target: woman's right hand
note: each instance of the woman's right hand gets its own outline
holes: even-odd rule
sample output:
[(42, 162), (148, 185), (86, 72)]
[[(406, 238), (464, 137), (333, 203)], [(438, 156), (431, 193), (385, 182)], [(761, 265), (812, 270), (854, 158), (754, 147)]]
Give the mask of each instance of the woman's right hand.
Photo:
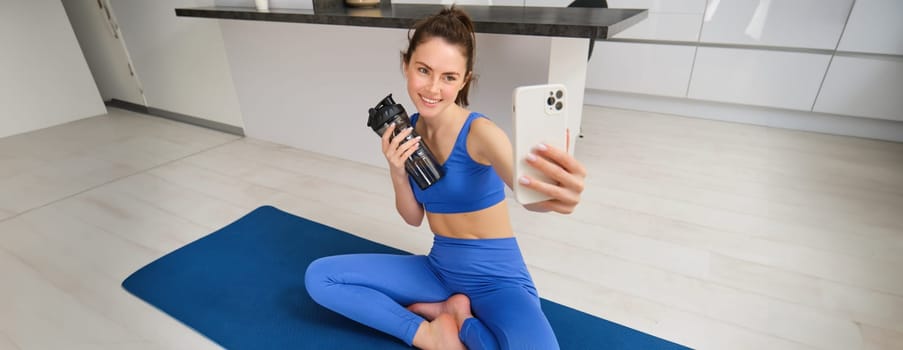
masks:
[(399, 134), (394, 137), (391, 136), (394, 132), (396, 126), (393, 122), (384, 132), (382, 136), (382, 150), (389, 164), (390, 172), (392, 176), (405, 176), (405, 162), (419, 146), (420, 136), (402, 143), (405, 138), (413, 132), (412, 128), (403, 129)]

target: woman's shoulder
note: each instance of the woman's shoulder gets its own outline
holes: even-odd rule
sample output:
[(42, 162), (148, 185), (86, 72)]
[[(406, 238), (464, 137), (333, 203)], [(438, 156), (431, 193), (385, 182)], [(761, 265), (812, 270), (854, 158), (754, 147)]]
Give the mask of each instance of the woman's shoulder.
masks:
[(488, 117), (480, 113), (476, 112), (471, 112), (468, 118), (471, 119), (470, 132), (471, 135), (475, 135), (479, 137), (487, 135), (492, 136), (491, 134), (504, 133), (500, 127), (496, 124)]
[(497, 127), (495, 123), (487, 116), (481, 113), (477, 112), (469, 112), (468, 117), (466, 117), (470, 120), (471, 128), (477, 127), (480, 128), (493, 127)]
[(468, 135), (467, 147), (472, 158), (483, 164), (492, 164), (497, 154), (503, 154), (506, 149), (511, 148), (507, 134), (497, 125), (491, 120), (480, 114), (476, 116), (472, 113), (470, 118), (473, 118)]

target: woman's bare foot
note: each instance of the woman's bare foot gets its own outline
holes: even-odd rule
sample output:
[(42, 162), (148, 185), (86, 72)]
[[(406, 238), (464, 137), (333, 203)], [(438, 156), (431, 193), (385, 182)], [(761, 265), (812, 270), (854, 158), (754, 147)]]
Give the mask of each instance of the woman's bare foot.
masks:
[(407, 309), (431, 321), (443, 314), (449, 314), (453, 316), (459, 328), (467, 318), (473, 317), (471, 311), (469, 298), (463, 294), (455, 294), (444, 302), (430, 303), (418, 303), (408, 306)]
[(438, 315), (442, 314), (445, 307), (446, 300), (442, 302), (428, 303), (417, 303), (407, 306), (407, 309), (412, 312), (425, 318), (426, 320), (431, 321), (435, 319)]
[(414, 346), (421, 349), (454, 350), (467, 350), (458, 335), (459, 331), (455, 318), (450, 314), (441, 314), (430, 322), (422, 322), (416, 333), (413, 342)]

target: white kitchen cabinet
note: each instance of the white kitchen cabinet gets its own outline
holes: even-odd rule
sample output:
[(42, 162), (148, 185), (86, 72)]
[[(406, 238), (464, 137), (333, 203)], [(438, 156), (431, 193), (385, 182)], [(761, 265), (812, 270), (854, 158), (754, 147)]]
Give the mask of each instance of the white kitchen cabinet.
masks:
[(425, 4), (458, 5), (479, 5), (510, 6), (523, 6), (523, 0), (392, 0), (391, 4)]
[(903, 0), (857, 0), (850, 17), (839, 45), (838, 50), (868, 53), (903, 55)]
[(702, 27), (701, 42), (765, 46), (826, 49), (833, 50), (837, 45), (853, 2), (852, 0), (714, 0), (709, 2)]
[(524, 6), (545, 7), (565, 7), (574, 1), (572, 0), (525, 0), (523, 3)]
[(903, 59), (896, 57), (868, 56), (836, 56), (832, 61), (820, 93), (815, 105), (814, 111), (827, 113), (903, 121)]
[(488, 4), (490, 5), (501, 6), (523, 6), (523, 0), (490, 0)]
[(590, 89), (605, 90), (677, 97), (685, 97), (694, 55), (695, 47), (679, 45), (664, 45), (640, 43), (614, 42), (600, 42), (596, 42), (595, 53), (588, 65), (586, 87)]
[[(650, 13), (655, 12), (680, 13), (691, 14), (703, 14), (707, 0), (607, 0), (608, 8), (648, 9)], [(552, 7), (566, 7), (575, 0), (525, 0), (523, 5), (527, 6)]]
[(648, 9), (648, 17), (642, 21), (624, 31), (613, 36), (613, 38), (626, 39), (694, 42), (698, 40), (700, 29), (706, 1), (702, 0), (611, 0), (607, 2), (610, 8), (637, 8)]
[(650, 12), (667, 13), (702, 14), (705, 10), (706, 0), (607, 0), (609, 8), (632, 8), (649, 9)]
[(702, 18), (702, 14), (670, 13), (650, 13), (647, 18), (624, 31), (614, 35), (613, 38), (620, 39), (627, 39), (650, 40), (668, 41), (695, 42), (698, 40)]
[(831, 56), (824, 54), (744, 49), (700, 47), (697, 52), (690, 84), (688, 97), (695, 99), (810, 111)]

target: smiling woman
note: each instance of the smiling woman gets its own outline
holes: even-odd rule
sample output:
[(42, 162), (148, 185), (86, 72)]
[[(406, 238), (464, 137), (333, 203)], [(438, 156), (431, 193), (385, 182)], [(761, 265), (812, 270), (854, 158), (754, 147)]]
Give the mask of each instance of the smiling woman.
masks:
[[(473, 24), (463, 11), (452, 12), (448, 9), (443, 17), (427, 18), (415, 24), (416, 30), (409, 34), (409, 48), (402, 53), (402, 63), (407, 81), (408, 92), (422, 114), (418, 102), (424, 101), (429, 104), (435, 104), (444, 97), (436, 95), (436, 91), (443, 91), (453, 97), (453, 103), (466, 108), (469, 103), (467, 98), (470, 86), (473, 80), (473, 70), (475, 54), (475, 36)], [(440, 80), (443, 85), (441, 90), (436, 84)], [(425, 50), (416, 50), (423, 45)]]
[[(452, 6), (418, 22), (409, 34), (409, 47), (400, 55), (408, 93), (418, 112), (411, 116), (411, 126), (395, 134), (393, 124), (382, 133), (382, 150), (389, 165), (397, 212), (410, 225), (419, 226), (425, 216), (434, 235), (434, 244), (428, 256), (404, 256), (380, 254), (362, 254), (326, 257), (312, 262), (305, 275), (305, 284), (312, 298), (322, 305), (357, 321), (392, 335), (418, 348), (431, 349), (521, 349), (525, 348), (558, 349), (558, 342), (540, 306), (539, 297), (518, 246), (509, 217), (504, 188), (514, 182), (512, 146), (504, 132), (485, 116), (468, 110), (468, 92), (474, 76), (475, 38), (473, 23), (466, 13)], [(585, 175), (584, 167), (565, 151), (538, 144), (528, 163), (553, 180), (549, 183), (525, 177), (516, 181), (553, 198), (527, 207), (531, 210), (570, 213), (579, 201)], [(426, 189), (421, 189), (405, 171), (405, 162), (422, 144), (431, 150), (446, 175)], [(419, 137), (407, 138), (415, 131)]]

